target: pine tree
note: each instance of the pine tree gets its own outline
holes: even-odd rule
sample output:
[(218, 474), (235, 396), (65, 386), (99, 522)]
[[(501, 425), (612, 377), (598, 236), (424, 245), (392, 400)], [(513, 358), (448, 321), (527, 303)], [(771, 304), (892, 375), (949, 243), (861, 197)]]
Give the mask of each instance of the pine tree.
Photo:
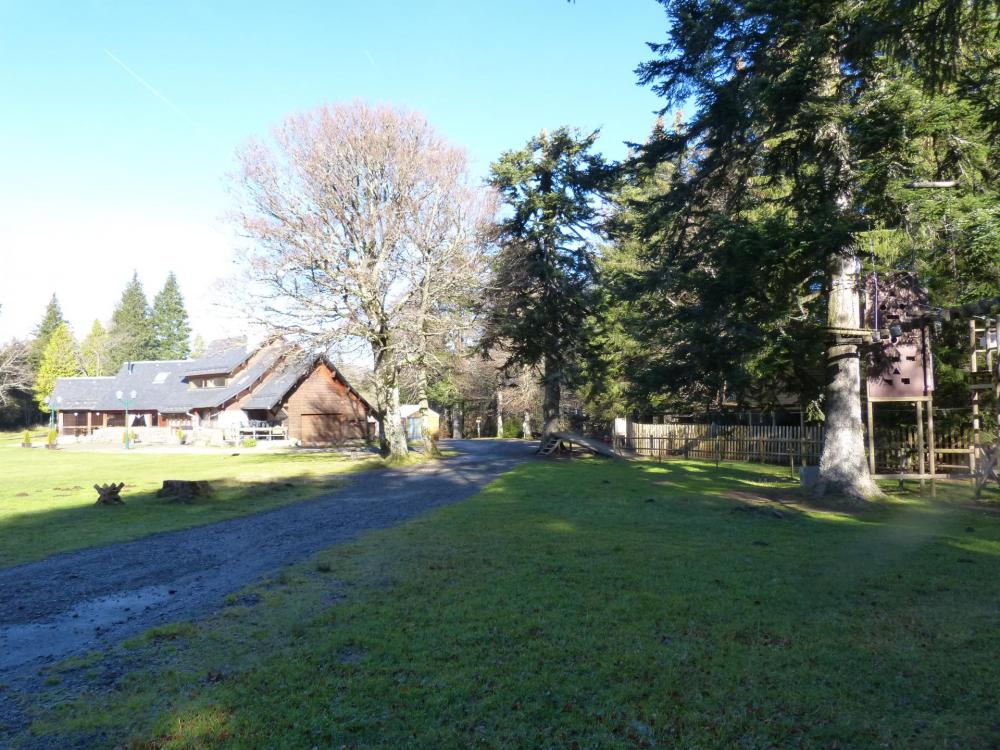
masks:
[(62, 323), (52, 332), (42, 358), (33, 389), (39, 408), (46, 413), (50, 410), (44, 399), (52, 394), (57, 378), (79, 375), (81, 371), (79, 361), (79, 354), (76, 342), (67, 323)]
[(186, 359), (191, 351), (189, 343), (191, 331), (183, 299), (174, 273), (170, 272), (163, 288), (154, 300), (151, 323), (155, 345), (155, 358), (160, 359)]
[(491, 181), (512, 215), (499, 225), (500, 248), (485, 306), (486, 331), (483, 348), (501, 347), (509, 353), (508, 365), (541, 365), (543, 389), (543, 435), (560, 429), (561, 388), (574, 380), (580, 361), (588, 355), (590, 336), (585, 324), (595, 304), (595, 256), (594, 235), (598, 220), (595, 200), (603, 188), (608, 172), (601, 157), (590, 152), (598, 132), (583, 135), (566, 127), (549, 134), (544, 131), (521, 149), (504, 153), (492, 166)]
[(46, 308), (43, 318), (33, 333), (34, 339), (31, 346), (30, 360), (33, 371), (37, 372), (50, 338), (57, 328), (65, 322), (57, 297), (53, 294)]
[[(640, 81), (653, 86), (670, 107), (693, 99), (699, 106), (689, 122), (645, 152), (646, 161), (671, 161), (693, 151), (689, 175), (647, 213), (659, 236), (657, 278), (669, 283), (674, 276), (705, 282), (696, 302), (683, 301), (678, 315), (741, 355), (801, 310), (801, 319), (812, 319), (817, 290), (827, 298), (826, 328), (858, 329), (858, 259), (860, 234), (880, 220), (891, 226), (905, 218), (903, 183), (914, 178), (944, 176), (975, 157), (960, 139), (946, 139), (925, 148), (913, 137), (908, 116), (961, 79), (961, 65), (978, 57), (967, 52), (995, 35), (996, 13), (977, 3), (936, 0), (926, 3), (834, 0), (820, 4), (796, 0), (780, 4), (735, 0), (721, 5), (710, 0), (661, 0), (671, 21), (668, 41), (652, 46), (658, 58), (639, 67)], [(857, 346), (814, 329), (812, 338), (827, 338), (826, 433), (818, 488), (862, 498), (879, 493), (867, 472), (860, 407), (860, 364)], [(720, 347), (707, 341), (706, 352), (719, 353)]]
[(124, 290), (121, 299), (113, 312), (109, 334), (110, 338), (110, 355), (108, 365), (109, 371), (116, 372), (126, 361), (148, 360), (154, 358), (156, 354), (149, 305), (136, 272)]
[(204, 356), (207, 346), (203, 336), (200, 334), (195, 334), (190, 354), (191, 357), (196, 359)]
[(109, 367), (110, 353), (110, 336), (100, 321), (95, 319), (90, 331), (81, 343), (80, 350), (80, 360), (84, 374), (93, 377), (113, 374)]

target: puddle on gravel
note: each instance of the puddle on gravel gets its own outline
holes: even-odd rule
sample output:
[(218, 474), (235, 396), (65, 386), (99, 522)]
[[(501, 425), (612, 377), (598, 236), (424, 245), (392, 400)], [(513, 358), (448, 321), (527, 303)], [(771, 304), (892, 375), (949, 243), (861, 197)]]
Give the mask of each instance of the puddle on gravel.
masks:
[(150, 586), (114, 595), (87, 600), (52, 619), (42, 622), (20, 624), (0, 625), (0, 670), (18, 666), (42, 658), (58, 659), (81, 649), (106, 631), (171, 598), (171, 589), (165, 586)]

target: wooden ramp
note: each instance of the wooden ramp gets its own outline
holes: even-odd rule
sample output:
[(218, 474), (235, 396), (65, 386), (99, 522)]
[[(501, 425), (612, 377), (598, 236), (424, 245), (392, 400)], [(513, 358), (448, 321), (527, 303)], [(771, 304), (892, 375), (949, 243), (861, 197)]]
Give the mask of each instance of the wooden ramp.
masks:
[(571, 432), (554, 432), (545, 437), (539, 450), (539, 454), (547, 456), (556, 451), (561, 443), (575, 444), (590, 451), (596, 455), (614, 458), (623, 458), (622, 454), (616, 453), (611, 446), (601, 441), (593, 439)]

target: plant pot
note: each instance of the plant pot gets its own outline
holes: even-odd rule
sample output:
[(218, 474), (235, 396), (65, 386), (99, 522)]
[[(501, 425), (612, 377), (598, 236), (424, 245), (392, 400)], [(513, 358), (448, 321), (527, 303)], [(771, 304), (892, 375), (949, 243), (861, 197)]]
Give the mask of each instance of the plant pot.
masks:
[(47, 449), (51, 450), (55, 450), (59, 447), (56, 445), (48, 445), (48, 444), (44, 447)]
[(33, 447), (31, 443), (23, 443), (22, 441), (21, 446), (21, 447), (25, 448), (29, 448)]

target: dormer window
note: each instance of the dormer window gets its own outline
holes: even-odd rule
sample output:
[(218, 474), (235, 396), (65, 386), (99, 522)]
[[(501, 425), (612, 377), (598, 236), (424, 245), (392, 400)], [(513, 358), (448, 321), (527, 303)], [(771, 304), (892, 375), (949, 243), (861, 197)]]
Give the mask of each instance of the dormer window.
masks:
[(227, 379), (224, 375), (219, 377), (205, 378), (192, 378), (190, 381), (191, 387), (195, 389), (214, 388), (224, 388), (227, 384)]

